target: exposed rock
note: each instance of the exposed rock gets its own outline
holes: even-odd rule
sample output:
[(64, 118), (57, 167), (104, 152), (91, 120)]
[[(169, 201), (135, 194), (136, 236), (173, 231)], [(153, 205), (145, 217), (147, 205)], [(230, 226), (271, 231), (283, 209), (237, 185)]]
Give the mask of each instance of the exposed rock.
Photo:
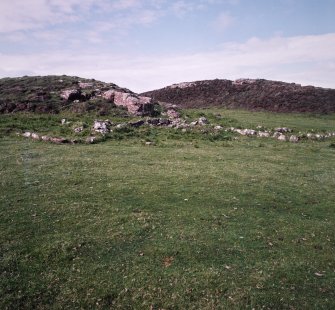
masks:
[(128, 112), (135, 115), (152, 115), (154, 111), (154, 105), (150, 97), (140, 96), (133, 93), (128, 92), (124, 92), (116, 90), (108, 90), (102, 95), (104, 99), (114, 102), (114, 104), (118, 106), (122, 106), (127, 108)]
[(173, 108), (169, 108), (166, 113), (167, 116), (171, 119), (181, 118), (180, 117), (180, 113), (178, 112)]
[(30, 132), (24, 132), (22, 135), (22, 136), (27, 138), (31, 137), (32, 133)]
[(257, 131), (250, 129), (235, 129), (234, 131), (242, 135), (247, 136), (257, 135)]
[(287, 137), (285, 135), (281, 134), (276, 138), (280, 141), (287, 141)]
[(65, 118), (61, 120), (61, 124), (64, 125), (67, 123), (66, 119)]
[(270, 137), (270, 133), (266, 131), (260, 131), (256, 134), (260, 137)]
[(89, 136), (91, 137), (87, 137), (85, 141), (86, 143), (91, 144), (95, 143), (97, 140), (98, 139), (94, 136)]
[(69, 140), (61, 137), (51, 137), (49, 141), (53, 143), (58, 144), (69, 143)]
[(294, 135), (291, 135), (289, 139), (290, 142), (295, 143), (299, 142), (299, 140), (298, 136)]
[(79, 133), (83, 131), (85, 129), (83, 128), (85, 127), (82, 126), (74, 128), (74, 132), (76, 133)]
[(153, 119), (148, 119), (148, 124), (155, 126), (167, 126), (171, 124), (172, 123), (171, 120), (162, 118), (155, 118)]
[(126, 123), (119, 123), (121, 124), (117, 124), (115, 127), (115, 128), (120, 129), (127, 127), (129, 125)]
[(93, 130), (102, 134), (105, 134), (110, 132), (111, 122), (108, 120), (103, 121), (99, 120), (95, 120), (93, 126)]
[(287, 133), (292, 132), (292, 129), (285, 127), (280, 127), (273, 129), (277, 132), (282, 133)]
[(209, 124), (209, 121), (204, 117), (200, 117), (198, 120), (198, 125), (202, 125), (201, 126)]
[(40, 136), (38, 134), (34, 133), (32, 133), (31, 136), (32, 139), (36, 140), (40, 140)]
[(60, 96), (64, 99), (68, 101), (80, 100), (81, 98), (81, 93), (80, 89), (69, 89), (61, 92)]
[(214, 126), (214, 130), (222, 130), (223, 128), (223, 127), (219, 125), (215, 125), (217, 126)]
[(132, 127), (135, 127), (136, 128), (144, 125), (145, 123), (145, 121), (141, 120), (135, 122), (131, 122), (128, 124)]
[(44, 135), (41, 137), (42, 141), (43, 141), (47, 142), (51, 140), (51, 137), (47, 136), (48, 135)]

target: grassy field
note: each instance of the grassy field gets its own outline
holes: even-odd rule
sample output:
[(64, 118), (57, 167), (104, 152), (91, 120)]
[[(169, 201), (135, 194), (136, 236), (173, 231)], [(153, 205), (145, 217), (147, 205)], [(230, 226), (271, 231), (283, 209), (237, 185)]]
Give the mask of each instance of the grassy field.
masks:
[[(296, 144), (267, 139), (241, 137), (233, 141), (226, 135), (210, 141), (204, 134), (172, 134), (172, 130), (143, 129), (140, 135), (135, 134), (93, 145), (56, 145), (28, 140), (6, 133), (16, 128), (48, 131), (48, 121), (52, 131), (58, 132), (57, 125), (61, 116), (0, 116), (0, 309), (7, 309), (280, 309), (335, 309), (335, 157), (334, 138), (324, 141), (306, 141)], [(204, 114), (212, 121), (229, 126), (255, 127), (260, 124), (266, 127), (289, 126), (296, 131), (313, 129), (317, 131), (335, 130), (335, 116), (308, 116), (217, 110), (186, 111), (190, 118)], [(158, 143), (149, 146), (142, 143), (149, 137)], [(23, 119), (30, 117), (30, 121), (23, 125)]]

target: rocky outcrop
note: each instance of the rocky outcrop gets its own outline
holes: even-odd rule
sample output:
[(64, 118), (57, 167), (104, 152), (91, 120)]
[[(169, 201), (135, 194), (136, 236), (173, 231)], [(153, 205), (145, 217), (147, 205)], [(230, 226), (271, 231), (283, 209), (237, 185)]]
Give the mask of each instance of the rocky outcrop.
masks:
[(278, 112), (304, 112), (331, 113), (335, 112), (335, 89), (328, 89), (310, 86), (303, 86), (293, 83), (287, 83), (276, 81), (272, 81), (261, 79), (241, 79), (233, 81), (215, 79), (217, 80), (210, 80), (176, 84), (160, 89), (143, 93), (144, 96), (149, 96), (158, 101), (174, 104), (182, 108), (199, 108), (215, 106), (219, 107), (238, 108), (242, 108), (252, 110), (266, 110)]
[(154, 105), (152, 100), (150, 97), (140, 96), (133, 93), (119, 91), (117, 90), (109, 90), (102, 94), (103, 98), (112, 102), (117, 106), (121, 106), (126, 107), (129, 112), (135, 115), (152, 115), (154, 110)]
[(81, 79), (77, 77), (60, 76), (46, 76), (44, 77), (29, 77), (0, 79), (0, 113), (10, 113), (24, 111), (28, 112), (49, 113), (57, 113), (64, 110), (70, 110), (73, 112), (81, 114), (90, 111), (95, 110), (99, 112), (99, 115), (105, 115), (109, 113), (111, 108), (120, 107), (124, 107), (131, 115), (146, 116), (151, 116), (159, 114), (155, 109), (157, 105), (150, 97), (141, 96), (132, 92), (128, 89), (120, 87), (112, 83), (106, 83), (94, 80)]

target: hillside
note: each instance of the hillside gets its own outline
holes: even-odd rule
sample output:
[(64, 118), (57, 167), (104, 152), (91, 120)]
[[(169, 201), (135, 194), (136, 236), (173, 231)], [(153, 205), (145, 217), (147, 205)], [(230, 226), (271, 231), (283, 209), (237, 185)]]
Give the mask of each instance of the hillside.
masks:
[(103, 115), (110, 113), (110, 110), (118, 106), (135, 115), (150, 115), (154, 113), (155, 106), (151, 99), (146, 97), (140, 96), (125, 88), (122, 88), (112, 83), (106, 83), (92, 79), (86, 79), (62, 75), (63, 76), (45, 76), (10, 78), (6, 78), (0, 79), (0, 113), (27, 112), (50, 113), (58, 113), (63, 110), (70, 110), (76, 113), (83, 113), (94, 110)]
[(241, 79), (233, 81), (216, 79), (210, 80), (174, 84), (164, 88), (143, 93), (142, 95), (149, 96), (156, 100), (175, 104), (182, 108), (224, 107), (233, 108), (242, 108), (250, 110), (265, 110), (277, 112), (302, 112), (325, 113), (331, 113), (335, 112), (335, 89), (326, 89), (318, 87), (308, 86), (302, 86), (298, 84), (260, 79)]

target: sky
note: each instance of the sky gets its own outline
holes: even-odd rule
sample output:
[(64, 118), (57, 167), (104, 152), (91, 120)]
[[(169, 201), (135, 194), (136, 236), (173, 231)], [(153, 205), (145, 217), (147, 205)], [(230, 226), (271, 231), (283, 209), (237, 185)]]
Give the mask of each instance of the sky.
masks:
[(70, 75), (110, 82), (137, 92), (141, 92), (155, 89), (179, 82), (214, 79), (262, 78), (331, 88), (335, 88), (335, 0), (115, 0), (0, 0), (0, 77), (11, 77), (27, 75)]

